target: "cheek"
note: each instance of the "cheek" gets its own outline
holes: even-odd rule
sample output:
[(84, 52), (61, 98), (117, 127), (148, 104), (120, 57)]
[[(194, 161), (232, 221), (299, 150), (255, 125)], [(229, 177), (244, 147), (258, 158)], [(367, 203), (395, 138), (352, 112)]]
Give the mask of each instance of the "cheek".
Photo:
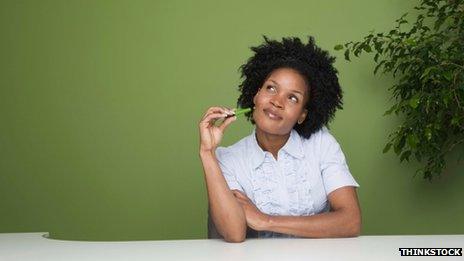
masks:
[(269, 101), (269, 97), (267, 95), (260, 93), (256, 96), (255, 103), (256, 105), (260, 105), (265, 104)]
[(289, 119), (293, 120), (291, 121), (295, 121), (299, 120), (299, 119), (301, 115), (301, 108), (297, 107), (299, 108), (294, 108), (290, 111), (288, 111), (289, 113), (287, 114)]

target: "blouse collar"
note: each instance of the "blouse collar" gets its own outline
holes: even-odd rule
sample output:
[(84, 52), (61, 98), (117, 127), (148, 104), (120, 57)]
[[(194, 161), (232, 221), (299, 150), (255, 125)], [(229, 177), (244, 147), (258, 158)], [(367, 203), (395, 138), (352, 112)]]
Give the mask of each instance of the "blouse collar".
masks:
[[(301, 137), (296, 130), (292, 129), (290, 133), (290, 137), (285, 144), (279, 151), (282, 150), (294, 157), (299, 159), (303, 158), (304, 154), (303, 153), (303, 149)], [(249, 141), (248, 143), (251, 150), (251, 160), (254, 168), (259, 167), (264, 161), (265, 157), (265, 153), (259, 145), (257, 141), (256, 134), (256, 127), (252, 130), (252, 134), (249, 137)]]

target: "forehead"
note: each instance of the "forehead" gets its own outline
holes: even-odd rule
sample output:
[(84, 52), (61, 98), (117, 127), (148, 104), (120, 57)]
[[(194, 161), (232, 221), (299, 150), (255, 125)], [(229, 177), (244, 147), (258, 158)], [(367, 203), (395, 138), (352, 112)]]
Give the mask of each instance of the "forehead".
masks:
[(271, 82), (273, 81), (277, 83), (281, 87), (290, 89), (300, 91), (304, 93), (307, 91), (307, 87), (306, 82), (303, 76), (298, 72), (293, 69), (287, 68), (280, 68), (275, 70), (270, 74), (266, 80)]

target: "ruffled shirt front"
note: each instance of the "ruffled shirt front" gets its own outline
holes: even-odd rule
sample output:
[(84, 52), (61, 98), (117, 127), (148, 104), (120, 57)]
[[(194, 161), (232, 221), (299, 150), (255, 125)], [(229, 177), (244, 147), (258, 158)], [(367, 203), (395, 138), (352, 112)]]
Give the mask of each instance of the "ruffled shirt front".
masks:
[[(277, 161), (270, 152), (261, 150), (256, 138), (256, 129), (248, 136), (228, 147), (218, 147), (215, 152), (223, 175), (230, 189), (236, 189), (245, 193), (261, 212), (271, 215), (282, 216), (307, 216), (329, 211), (330, 207), (327, 196), (333, 191), (344, 186), (360, 187), (352, 176), (347, 165), (345, 157), (337, 141), (329, 132), (327, 128), (323, 127), (308, 139), (303, 138), (293, 128), (287, 143), (278, 151)], [(268, 231), (258, 231), (258, 237), (293, 237), (295, 236)]]

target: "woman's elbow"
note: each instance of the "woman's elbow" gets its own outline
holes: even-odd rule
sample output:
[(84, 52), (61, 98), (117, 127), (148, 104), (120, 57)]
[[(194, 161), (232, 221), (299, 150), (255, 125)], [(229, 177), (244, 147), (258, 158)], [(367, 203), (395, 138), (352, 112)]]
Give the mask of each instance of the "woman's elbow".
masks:
[(243, 235), (239, 234), (241, 235), (236, 235), (224, 236), (224, 240), (229, 243), (240, 243), (245, 241), (246, 235)]
[(352, 217), (351, 222), (347, 223), (351, 225), (348, 228), (348, 233), (347, 233), (349, 237), (357, 237), (361, 235), (361, 230), (362, 224), (361, 217), (359, 216), (357, 216), (353, 218)]
[(245, 224), (244, 228), (240, 228), (230, 229), (230, 227), (228, 231), (224, 231), (223, 236), (223, 237), (226, 242), (233, 243), (240, 243), (246, 240), (246, 226)]
[(361, 235), (361, 229), (360, 225), (353, 227), (350, 232), (349, 236), (352, 237), (357, 237)]

